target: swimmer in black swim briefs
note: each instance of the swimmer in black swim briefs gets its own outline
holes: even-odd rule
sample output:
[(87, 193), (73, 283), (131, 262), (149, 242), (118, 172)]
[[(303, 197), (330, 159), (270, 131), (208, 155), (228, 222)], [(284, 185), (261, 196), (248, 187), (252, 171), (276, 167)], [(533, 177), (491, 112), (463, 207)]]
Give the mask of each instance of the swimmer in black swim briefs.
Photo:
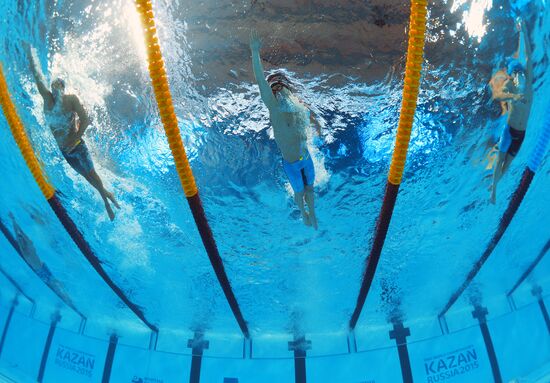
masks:
[(522, 131), (515, 129), (508, 125), (506, 125), (501, 137), (499, 148), (500, 151), (506, 153), (514, 158), (516, 156), (524, 140), (525, 136), (525, 131)]
[[(496, 201), (496, 192), (498, 183), (509, 167), (512, 161), (518, 153), (525, 137), (534, 96), (533, 81), (533, 65), (531, 57), (531, 46), (526, 25), (520, 20), (517, 26), (523, 43), (519, 49), (518, 58), (510, 60), (508, 64), (507, 71), (510, 76), (503, 84), (503, 97), (501, 100), (507, 102), (507, 122), (501, 136), (499, 152), (494, 169), (493, 180), (491, 191), (490, 202), (494, 204)], [(525, 60), (524, 63), (520, 61), (522, 56)]]

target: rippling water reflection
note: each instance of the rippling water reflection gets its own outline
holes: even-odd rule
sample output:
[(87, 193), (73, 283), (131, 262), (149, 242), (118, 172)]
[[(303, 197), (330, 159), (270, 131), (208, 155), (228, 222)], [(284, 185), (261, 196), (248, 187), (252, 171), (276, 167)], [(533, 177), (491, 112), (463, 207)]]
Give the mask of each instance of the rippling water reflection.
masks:
[[(301, 95), (323, 122), (324, 145), (311, 148), (315, 161), (320, 229), (317, 233), (303, 226), (294, 207), (265, 109), (251, 80), (248, 52), (236, 58), (224, 56), (223, 49), (246, 49), (245, 25), (227, 33), (227, 42), (221, 40), (214, 15), (182, 12), (194, 5), (184, 1), (155, 1), (160, 37), (184, 142), (230, 279), (245, 316), (255, 332), (291, 330), (297, 318), (305, 331), (343, 331), (353, 307), (380, 204), (399, 114), (405, 47), (391, 47), (400, 54), (370, 52), (370, 59), (355, 67), (321, 64), (314, 59), (304, 66), (290, 59), (286, 66)], [(186, 206), (150, 88), (138, 20), (130, 1), (56, 2), (41, 8), (5, 0), (2, 4), (9, 18), (0, 27), (6, 49), (0, 56), (10, 74), (8, 80), (34, 144), (53, 183), (63, 192), (65, 204), (114, 278), (161, 328), (203, 327), (236, 334), (238, 330), (212, 272)], [(537, 127), (544, 115), (541, 103), (537, 101), (524, 147), (502, 185), (502, 195), (496, 207), (488, 205), (488, 181), (484, 160), (487, 139), (494, 119), (486, 84), (499, 59), (514, 52), (516, 39), (509, 5), (495, 10), (489, 0), (455, 1), (431, 10), (425, 69), (405, 177), (377, 276), (360, 324), (378, 325), (398, 310), (411, 321), (435, 316), (490, 236), (536, 140)], [(29, 40), (39, 50), (42, 64), (51, 76), (66, 76), (70, 89), (80, 95), (95, 119), (87, 139), (100, 172), (117, 193), (123, 207), (114, 224), (105, 219), (99, 198), (64, 162), (42, 121), (41, 102), (31, 81), (19, 40)], [(44, 259), (60, 277), (82, 307), (91, 312), (92, 291), (102, 290), (105, 316), (118, 317), (122, 311), (69, 242), (35, 191), (4, 199), (0, 212), (15, 211), (30, 232), (42, 231), (57, 251), (41, 246)], [(546, 235), (538, 217), (550, 208), (547, 195), (548, 162), (527, 199), (522, 224), (531, 229), (531, 235), (514, 226), (497, 252), (513, 258), (516, 263), (493, 269), (512, 275)], [(541, 2), (529, 6), (541, 11), (527, 18), (534, 39), (538, 99), (547, 95), (548, 15)], [(6, 176), (0, 187), (6, 196), (33, 187), (6, 129), (3, 121), (1, 166)], [(22, 204), (37, 206), (49, 224), (45, 226), (32, 222)], [(212, 29), (212, 40), (202, 41), (194, 25)], [(239, 17), (246, 2), (235, 4), (235, 23), (244, 23)], [(210, 72), (204, 70), (217, 65), (235, 72)], [(208, 63), (199, 53), (212, 47)], [(81, 274), (89, 276), (86, 283), (79, 283)], [(496, 289), (482, 284), (480, 291)]]

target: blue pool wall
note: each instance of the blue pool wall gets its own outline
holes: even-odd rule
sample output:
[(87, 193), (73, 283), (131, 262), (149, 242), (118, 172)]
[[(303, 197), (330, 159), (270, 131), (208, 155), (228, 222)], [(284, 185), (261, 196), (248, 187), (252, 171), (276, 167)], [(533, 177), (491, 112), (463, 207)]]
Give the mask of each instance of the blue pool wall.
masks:
[[(76, 383), (101, 382), (164, 383), (188, 381), (191, 373), (192, 353), (182, 336), (180, 352), (166, 352), (152, 349), (126, 344), (124, 337), (118, 338), (108, 380), (104, 375), (109, 345), (109, 338), (100, 339), (63, 328), (63, 317), (54, 329), (50, 349), (40, 375), (41, 363), (52, 324), (34, 318), (24, 311), (30, 307), (22, 303), (16, 306), (9, 327), (5, 327), (11, 305), (2, 301), (0, 328), (7, 330), (0, 358), (0, 368), (9, 374), (34, 381), (41, 375), (46, 383), (72, 382)], [(390, 339), (389, 332), (378, 329), (374, 332), (358, 329), (354, 339), (344, 335), (305, 335), (312, 342), (305, 361), (307, 382), (402, 382), (401, 367), (395, 340)], [(289, 350), (289, 338), (274, 335), (258, 337), (249, 343), (238, 337), (230, 338), (204, 333), (209, 344), (201, 360), (200, 381), (226, 383), (291, 382), (295, 380), (295, 365), (293, 352)], [(404, 325), (410, 329), (407, 346), (414, 382), (494, 382), (493, 372), (484, 340), (479, 327), (473, 318), (471, 326), (427, 339), (415, 340), (415, 326)], [(524, 376), (550, 362), (550, 328), (543, 317), (540, 302), (535, 299), (531, 303), (494, 318), (489, 317), (487, 322), (502, 379), (507, 381)], [(328, 344), (332, 346), (333, 355), (322, 354), (328, 350)]]

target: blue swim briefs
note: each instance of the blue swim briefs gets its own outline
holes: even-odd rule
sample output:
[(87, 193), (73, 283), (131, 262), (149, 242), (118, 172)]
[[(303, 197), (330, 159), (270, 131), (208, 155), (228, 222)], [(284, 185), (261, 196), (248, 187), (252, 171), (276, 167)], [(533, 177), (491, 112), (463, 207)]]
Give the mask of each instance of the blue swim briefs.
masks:
[(300, 160), (291, 163), (283, 159), (283, 167), (286, 174), (295, 193), (303, 192), (306, 185), (312, 186), (314, 184), (315, 174), (313, 162), (309, 153), (310, 152), (306, 152), (306, 155)]
[(84, 176), (88, 175), (94, 168), (92, 160), (87, 147), (83, 139), (72, 151), (68, 152), (62, 151), (63, 156), (75, 171)]

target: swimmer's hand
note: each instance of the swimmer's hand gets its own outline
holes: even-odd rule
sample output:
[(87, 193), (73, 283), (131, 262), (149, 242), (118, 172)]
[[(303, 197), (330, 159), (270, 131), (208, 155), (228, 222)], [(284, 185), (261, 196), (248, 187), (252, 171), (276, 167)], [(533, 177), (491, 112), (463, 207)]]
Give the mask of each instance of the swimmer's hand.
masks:
[(71, 151), (75, 148), (82, 138), (86, 129), (87, 128), (81, 128), (80, 123), (78, 117), (75, 112), (71, 120), (71, 126), (68, 134), (63, 144), (63, 148), (67, 151)]
[(517, 17), (516, 20), (516, 30), (517, 32), (521, 32), (522, 31), (523, 23), (523, 19), (522, 21), (521, 17)]
[(23, 42), (23, 48), (29, 62), (32, 70), (35, 70), (37, 59), (37, 53), (35, 48), (27, 42)]
[(522, 101), (524, 99), (524, 95), (522, 94), (514, 94), (513, 96), (513, 100), (516, 101)]
[(262, 45), (261, 39), (260, 39), (256, 30), (254, 29), (252, 29), (250, 33), (250, 47), (253, 52), (259, 52), (260, 49)]
[(23, 50), (28, 57), (30, 57), (31, 53), (31, 45), (26, 41), (22, 41), (21, 46), (22, 44)]

